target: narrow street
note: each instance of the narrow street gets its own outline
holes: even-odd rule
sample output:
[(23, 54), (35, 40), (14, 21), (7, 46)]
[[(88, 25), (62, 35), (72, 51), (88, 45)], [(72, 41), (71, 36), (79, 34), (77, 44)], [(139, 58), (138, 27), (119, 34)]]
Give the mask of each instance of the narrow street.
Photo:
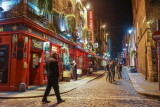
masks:
[(83, 85), (76, 89), (72, 91), (61, 95), (64, 100), (66, 100), (65, 102), (58, 105), (56, 105), (56, 100), (55, 96), (49, 96), (48, 99), (51, 102), (47, 104), (43, 104), (41, 101), (42, 98), (41, 97), (37, 98), (21, 99), (0, 99), (0, 106), (3, 107), (55, 107), (53, 106), (62, 107), (159, 107), (160, 105), (160, 99), (156, 98), (153, 98), (141, 95), (136, 92), (133, 88), (124, 69), (123, 70), (123, 79), (121, 80), (118, 79), (116, 74), (116, 79), (115, 77), (116, 82), (113, 84), (106, 82), (105, 78), (106, 74), (102, 77)]

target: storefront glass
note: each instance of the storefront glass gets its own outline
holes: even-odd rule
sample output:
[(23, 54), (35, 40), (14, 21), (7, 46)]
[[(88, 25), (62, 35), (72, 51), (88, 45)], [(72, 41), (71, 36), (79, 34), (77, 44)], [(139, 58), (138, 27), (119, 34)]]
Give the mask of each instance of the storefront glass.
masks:
[(8, 67), (9, 53), (9, 45), (0, 45), (0, 85), (2, 83), (3, 84), (7, 84), (8, 82)]

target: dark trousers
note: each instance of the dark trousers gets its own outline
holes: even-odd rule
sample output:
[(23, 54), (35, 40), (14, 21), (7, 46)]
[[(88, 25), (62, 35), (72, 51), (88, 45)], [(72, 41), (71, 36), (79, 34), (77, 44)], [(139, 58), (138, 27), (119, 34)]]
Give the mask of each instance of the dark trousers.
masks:
[(53, 87), (55, 94), (57, 98), (57, 101), (60, 101), (61, 99), (59, 90), (58, 79), (53, 79), (55, 80), (48, 80), (47, 86), (44, 94), (44, 98), (48, 98), (46, 97), (48, 96), (50, 92), (52, 87)]
[(109, 76), (109, 80), (110, 82), (111, 73), (109, 72), (107, 72), (106, 80)]

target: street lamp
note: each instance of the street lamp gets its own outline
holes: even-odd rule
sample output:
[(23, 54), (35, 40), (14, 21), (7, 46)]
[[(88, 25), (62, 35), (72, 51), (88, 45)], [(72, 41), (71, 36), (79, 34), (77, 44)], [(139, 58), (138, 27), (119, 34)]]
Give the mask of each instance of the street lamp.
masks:
[(86, 8), (89, 9), (90, 9), (90, 4), (87, 4)]
[(106, 36), (110, 35), (108, 34), (110, 33), (106, 33)]
[(132, 30), (129, 30), (129, 34), (133, 33), (132, 32)]
[(107, 26), (105, 25), (101, 26), (104, 28)]

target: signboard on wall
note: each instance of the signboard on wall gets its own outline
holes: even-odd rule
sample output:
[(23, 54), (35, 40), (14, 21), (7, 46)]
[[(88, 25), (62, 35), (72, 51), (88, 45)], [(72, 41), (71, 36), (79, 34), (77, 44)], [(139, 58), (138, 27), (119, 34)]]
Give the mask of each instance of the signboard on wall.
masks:
[(52, 52), (57, 52), (57, 47), (53, 46), (52, 47)]
[(98, 48), (98, 43), (95, 43), (95, 48)]
[(92, 10), (88, 12), (88, 27), (92, 34), (90, 38), (90, 39), (93, 43), (94, 39), (94, 31), (93, 18), (93, 11)]
[(44, 42), (44, 49), (45, 51), (49, 51), (50, 49), (50, 42)]
[(41, 49), (42, 51), (43, 47), (43, 42), (39, 41), (41, 40), (35, 39), (32, 38), (31, 41), (31, 47), (34, 48)]

